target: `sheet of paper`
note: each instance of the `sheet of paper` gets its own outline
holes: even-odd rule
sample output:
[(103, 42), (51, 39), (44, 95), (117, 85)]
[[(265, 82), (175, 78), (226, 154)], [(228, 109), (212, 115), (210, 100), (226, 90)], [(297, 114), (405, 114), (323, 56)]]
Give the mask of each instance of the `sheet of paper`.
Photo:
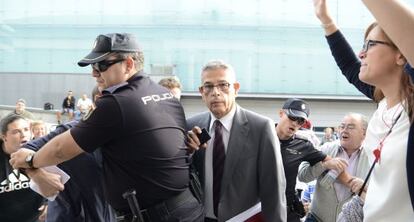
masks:
[[(61, 177), (61, 181), (64, 185), (70, 178), (70, 176), (62, 170), (56, 166), (49, 166), (47, 167), (41, 168), (47, 171), (52, 173), (59, 174)], [(30, 188), (36, 192), (40, 194), (41, 194), (40, 191), (38, 184), (36, 184), (32, 179), (30, 182)], [(45, 197), (50, 201), (54, 201), (57, 196), (58, 195), (53, 195), (55, 196)]]
[(228, 220), (226, 221), (229, 222), (236, 222), (245, 221), (254, 216), (260, 212), (261, 212), (261, 202), (258, 203), (252, 207), (239, 214)]

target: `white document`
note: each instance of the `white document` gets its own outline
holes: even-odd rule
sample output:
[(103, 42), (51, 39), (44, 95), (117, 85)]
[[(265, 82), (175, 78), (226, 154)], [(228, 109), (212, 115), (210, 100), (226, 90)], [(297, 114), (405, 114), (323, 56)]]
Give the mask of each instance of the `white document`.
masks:
[[(57, 174), (61, 176), (61, 180), (62, 184), (65, 184), (70, 178), (70, 176), (62, 170), (56, 166), (50, 166), (42, 168), (42, 169), (48, 172)], [(38, 184), (37, 184), (32, 180), (30, 180), (30, 188), (34, 191), (40, 194), (41, 194), (40, 191)], [(57, 196), (58, 195), (53, 195), (55, 196), (45, 197), (50, 201), (54, 201)]]
[(239, 214), (228, 220), (225, 222), (239, 222), (244, 221), (261, 212), (261, 202), (258, 203), (252, 207)]

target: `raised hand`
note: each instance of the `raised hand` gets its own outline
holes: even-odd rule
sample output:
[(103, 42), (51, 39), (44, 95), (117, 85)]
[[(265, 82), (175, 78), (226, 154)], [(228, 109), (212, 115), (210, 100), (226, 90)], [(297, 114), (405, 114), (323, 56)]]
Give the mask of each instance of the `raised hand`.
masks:
[(322, 24), (328, 24), (333, 22), (333, 20), (329, 13), (328, 9), (327, 8), (326, 0), (313, 0), (313, 3), (316, 17), (320, 20)]
[(330, 14), (327, 7), (326, 0), (313, 0), (313, 3), (316, 17), (320, 20), (321, 24), (325, 31), (325, 35), (328, 36), (332, 34), (338, 30), (338, 29), (335, 24), (333, 19)]

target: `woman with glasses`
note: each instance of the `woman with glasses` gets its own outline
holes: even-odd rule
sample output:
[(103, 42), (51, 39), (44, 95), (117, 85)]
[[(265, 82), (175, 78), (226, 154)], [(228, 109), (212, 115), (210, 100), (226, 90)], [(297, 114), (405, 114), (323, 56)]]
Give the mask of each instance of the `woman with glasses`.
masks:
[(402, 1), (398, 0), (363, 0), (362, 2), (366, 5), (373, 15), (377, 20), (379, 24), (399, 48), (410, 64), (414, 64), (414, 47), (413, 49), (414, 41), (414, 10), (406, 6)]
[(329, 46), (337, 64), (348, 81), (364, 94), (378, 103), (378, 108), (373, 115), (368, 127), (364, 147), (372, 163), (378, 159), (378, 164), (374, 165), (364, 206), (364, 221), (411, 221), (414, 217), (414, 174), (412, 166), (411, 168), (413, 155), (408, 152), (413, 152), (413, 144), (414, 130), (412, 124), (414, 120), (414, 86), (411, 78), (407, 73), (413, 70), (407, 69), (407, 62), (405, 57), (377, 23), (371, 24), (366, 31), (363, 48), (357, 57), (353, 52), (346, 40), (333, 21), (327, 9), (326, 0), (314, 0), (315, 12), (324, 29)]

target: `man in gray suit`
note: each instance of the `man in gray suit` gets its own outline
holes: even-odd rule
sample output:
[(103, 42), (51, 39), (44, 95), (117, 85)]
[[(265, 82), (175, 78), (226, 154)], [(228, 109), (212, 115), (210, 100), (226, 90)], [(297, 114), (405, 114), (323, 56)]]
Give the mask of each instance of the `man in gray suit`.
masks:
[[(206, 212), (206, 221), (225, 221), (261, 202), (262, 216), (265, 221), (272, 222), (286, 221), (285, 179), (279, 143), (271, 120), (260, 115), (242, 108), (235, 101), (240, 85), (236, 80), (233, 68), (229, 65), (220, 61), (211, 61), (203, 68), (201, 76), (202, 84), (199, 91), (209, 111), (195, 116), (187, 120), (188, 129), (192, 129), (196, 133), (201, 132), (198, 127), (207, 129), (212, 137), (208, 144), (206, 149), (201, 149), (195, 152), (193, 159), (193, 163), (199, 174), (204, 190), (204, 201)], [(199, 146), (199, 139), (194, 139)], [(191, 138), (195, 138), (194, 134), (190, 134)]]

